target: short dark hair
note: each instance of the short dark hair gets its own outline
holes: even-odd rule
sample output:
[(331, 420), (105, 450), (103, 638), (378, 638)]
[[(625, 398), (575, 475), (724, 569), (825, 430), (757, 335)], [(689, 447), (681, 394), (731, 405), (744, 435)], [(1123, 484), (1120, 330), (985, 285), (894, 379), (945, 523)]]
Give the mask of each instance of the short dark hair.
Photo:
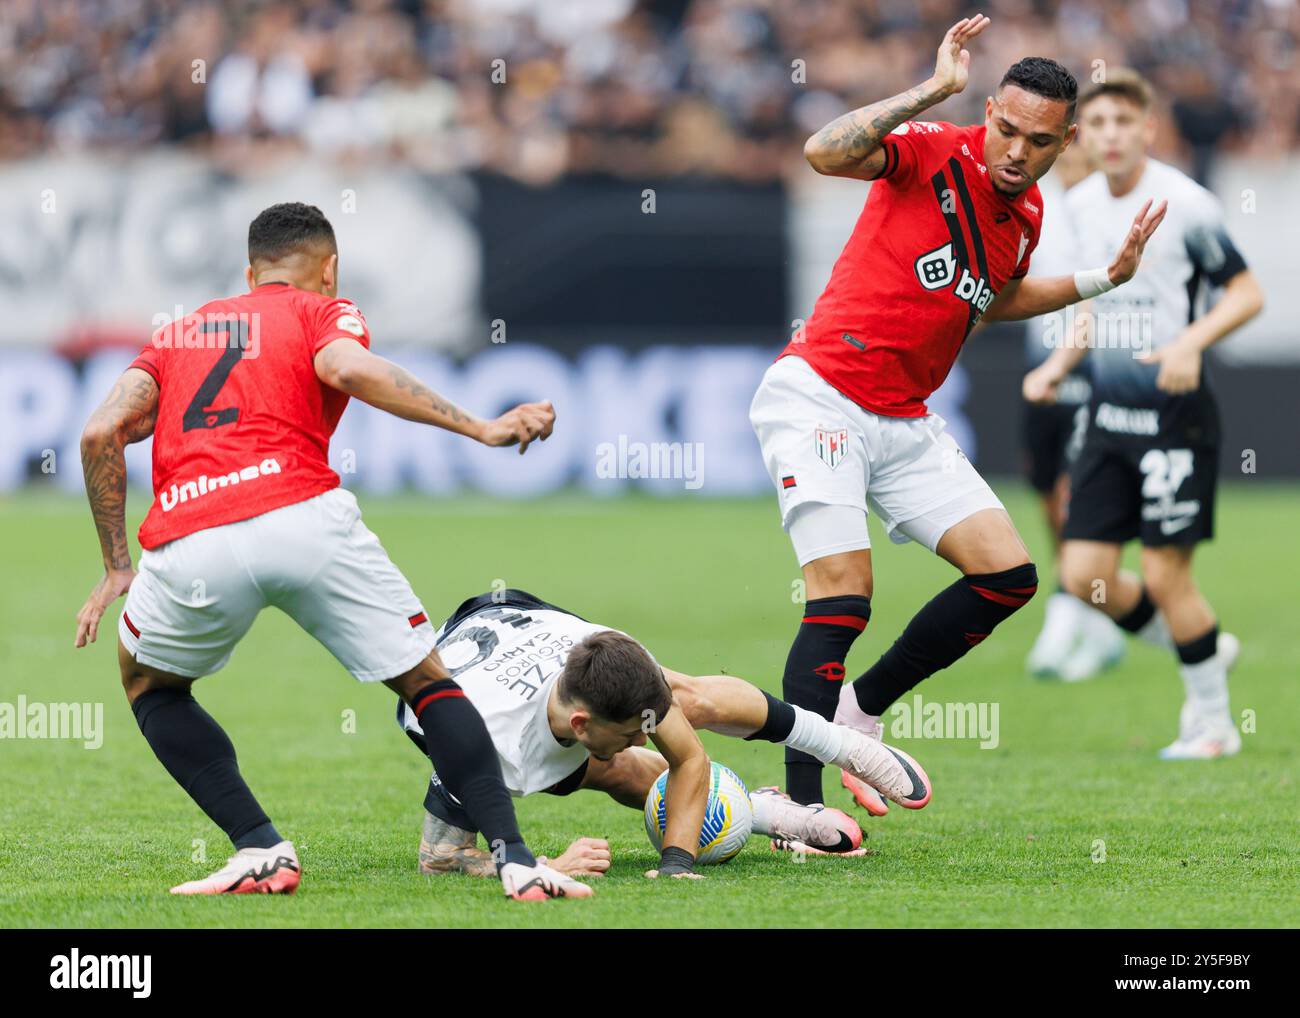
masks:
[(564, 701), (582, 703), (600, 720), (620, 722), (652, 711), (656, 724), (662, 721), (672, 704), (672, 693), (661, 668), (641, 644), (622, 633), (606, 630), (589, 635), (571, 651), (558, 681), (558, 694)]
[(1011, 66), (1004, 75), (998, 86), (998, 91), (1010, 84), (1045, 98), (1068, 103), (1067, 123), (1072, 123), (1075, 115), (1078, 87), (1076, 79), (1065, 67), (1052, 59), (1041, 57), (1026, 57)]
[(338, 250), (332, 226), (319, 208), (301, 202), (279, 203), (264, 209), (250, 224), (248, 238), (248, 255), (250, 264), (258, 260), (277, 261), (303, 248), (326, 246), (335, 254)]
[(1145, 112), (1151, 108), (1152, 100), (1151, 86), (1143, 76), (1136, 71), (1126, 67), (1108, 68), (1103, 81), (1091, 83), (1079, 98), (1080, 109), (1102, 95), (1110, 95), (1125, 99), (1133, 103)]

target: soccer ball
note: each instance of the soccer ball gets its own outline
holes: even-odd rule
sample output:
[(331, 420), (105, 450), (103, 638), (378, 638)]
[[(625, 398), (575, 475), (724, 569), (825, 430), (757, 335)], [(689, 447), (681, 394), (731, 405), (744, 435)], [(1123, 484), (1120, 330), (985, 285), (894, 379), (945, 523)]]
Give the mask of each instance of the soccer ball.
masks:
[[(745, 845), (752, 829), (753, 813), (746, 786), (733, 770), (713, 761), (709, 794), (696, 859), (697, 864), (723, 863), (737, 855)], [(661, 850), (667, 821), (665, 793), (669, 771), (665, 770), (654, 783), (646, 799), (644, 814), (647, 836), (656, 850)]]

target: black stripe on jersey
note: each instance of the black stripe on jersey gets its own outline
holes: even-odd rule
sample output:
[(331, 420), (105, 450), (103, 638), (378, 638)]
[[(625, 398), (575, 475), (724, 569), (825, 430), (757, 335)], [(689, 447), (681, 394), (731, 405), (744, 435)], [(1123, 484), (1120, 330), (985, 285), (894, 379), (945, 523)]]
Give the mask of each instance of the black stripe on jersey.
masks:
[(945, 208), (945, 193), (950, 193), (942, 168), (932, 176), (931, 180), (940, 211), (946, 222), (950, 235), (957, 263), (964, 268), (969, 268), (968, 254), (960, 223), (955, 211), (949, 213)]
[(966, 215), (980, 275), (988, 282), (989, 276), (984, 246), (978, 223), (978, 218), (959, 163), (955, 157), (950, 157), (949, 164)]
[(1201, 267), (1193, 262), (1193, 271), (1186, 285), (1188, 304), (1188, 325), (1196, 320), (1196, 307), (1203, 277)]
[(897, 143), (890, 143), (883, 146), (885, 151), (886, 161), (882, 176), (888, 176), (893, 174), (897, 170), (900, 160)]

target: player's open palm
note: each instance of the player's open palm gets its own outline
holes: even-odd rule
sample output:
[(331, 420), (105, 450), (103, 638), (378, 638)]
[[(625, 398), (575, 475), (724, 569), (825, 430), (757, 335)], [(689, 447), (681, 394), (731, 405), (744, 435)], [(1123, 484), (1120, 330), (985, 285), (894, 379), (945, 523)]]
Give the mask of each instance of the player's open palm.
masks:
[(934, 80), (946, 93), (955, 94), (962, 92), (968, 83), (969, 75), (970, 53), (964, 48), (965, 44), (980, 34), (990, 23), (990, 19), (981, 13), (969, 18), (963, 19), (952, 26), (946, 34), (938, 50), (935, 69)]
[(100, 621), (107, 608), (119, 597), (127, 592), (136, 574), (133, 568), (108, 571), (95, 586), (77, 616), (77, 628), (74, 646), (79, 648), (96, 641)]
[(548, 863), (553, 869), (573, 877), (596, 877), (604, 875), (610, 867), (611, 857), (608, 843), (605, 839), (582, 837), (574, 841), (563, 854)]
[(1137, 271), (1146, 244), (1164, 218), (1168, 207), (1167, 201), (1162, 201), (1155, 210), (1151, 211), (1152, 200), (1148, 200), (1137, 214), (1124, 241), (1108, 269), (1109, 280), (1117, 286), (1129, 281)]
[(520, 454), (524, 453), (531, 442), (535, 440), (545, 441), (552, 433), (556, 415), (552, 404), (548, 401), (521, 404), (485, 425), (481, 441), (488, 446), (510, 446), (518, 444)]

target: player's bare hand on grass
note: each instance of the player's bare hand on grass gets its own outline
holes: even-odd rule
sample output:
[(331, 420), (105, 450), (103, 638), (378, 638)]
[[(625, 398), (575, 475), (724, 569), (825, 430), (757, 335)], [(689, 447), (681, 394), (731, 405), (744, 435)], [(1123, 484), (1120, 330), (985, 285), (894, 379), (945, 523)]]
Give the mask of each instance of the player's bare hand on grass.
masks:
[(1028, 372), (1022, 382), (1022, 396), (1029, 403), (1039, 405), (1047, 405), (1056, 403), (1058, 396), (1058, 387), (1061, 380), (1054, 371), (1045, 365), (1043, 365)]
[(1165, 217), (1168, 207), (1167, 201), (1163, 201), (1151, 212), (1152, 201), (1148, 200), (1137, 214), (1123, 244), (1108, 269), (1108, 275), (1111, 282), (1117, 286), (1129, 281), (1136, 272), (1141, 260), (1145, 245)]
[(1202, 352), (1197, 346), (1180, 340), (1139, 358), (1140, 363), (1160, 365), (1156, 381), (1157, 388), (1164, 392), (1175, 395), (1193, 392), (1199, 388), (1202, 364)]
[(545, 441), (552, 433), (556, 415), (552, 404), (548, 401), (521, 404), (492, 421), (485, 423), (480, 440), (485, 445), (499, 447), (518, 445), (520, 454), (524, 453), (531, 442), (535, 440)]
[(93, 589), (87, 600), (77, 615), (77, 628), (74, 646), (79, 648), (96, 641), (100, 621), (107, 608), (119, 597), (126, 594), (137, 572), (132, 568), (111, 570), (102, 577)]
[(560, 856), (553, 860), (545, 860), (550, 867), (562, 873), (576, 877), (598, 877), (607, 872), (611, 864), (611, 856), (608, 843), (605, 839), (582, 837), (574, 841)]
[(963, 19), (952, 26), (946, 34), (938, 50), (933, 81), (936, 87), (947, 95), (959, 94), (968, 84), (971, 54), (963, 46), (978, 35), (990, 24), (990, 18), (977, 13), (974, 17)]

